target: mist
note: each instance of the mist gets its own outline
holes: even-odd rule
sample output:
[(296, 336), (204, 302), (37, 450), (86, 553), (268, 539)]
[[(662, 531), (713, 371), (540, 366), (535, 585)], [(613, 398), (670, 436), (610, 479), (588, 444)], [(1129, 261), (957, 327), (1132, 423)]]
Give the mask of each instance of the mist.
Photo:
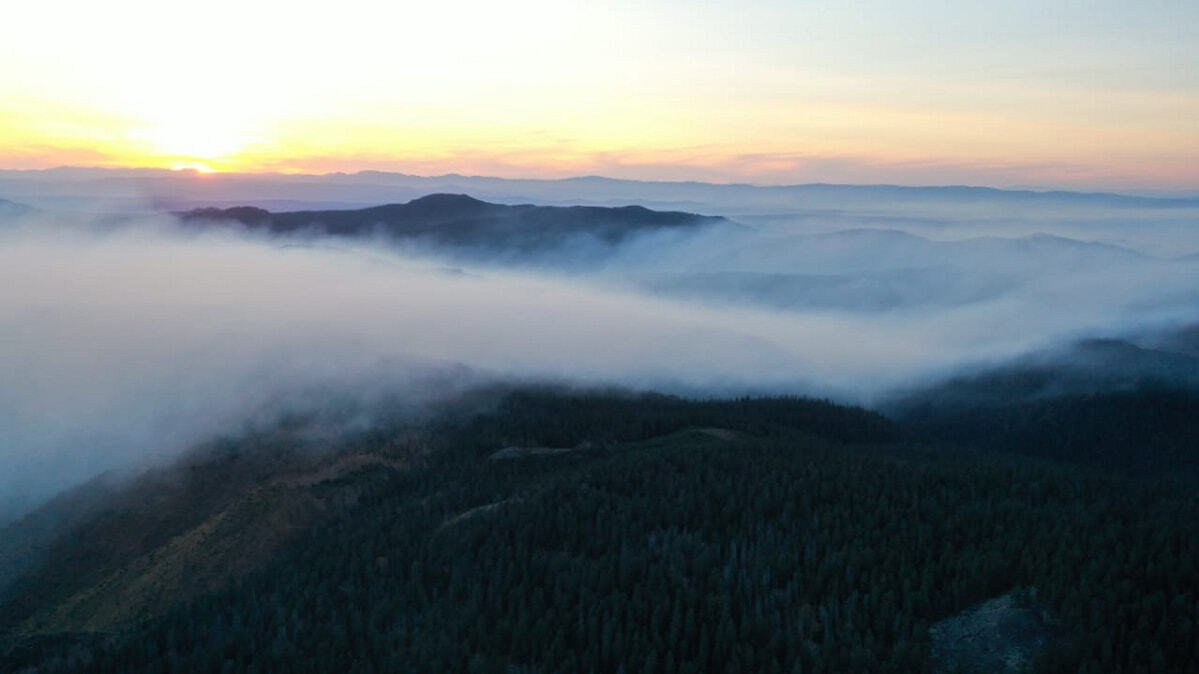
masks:
[[(871, 406), (897, 390), (1077, 339), (1167, 329), (1194, 321), (1199, 303), (1199, 261), (1158, 254), (1169, 235), (1147, 236), (1138, 217), (1104, 221), (1093, 240), (1077, 240), (1077, 220), (1064, 232), (1052, 215), (1020, 214), (1020, 226), (981, 231), (914, 216), (885, 228), (842, 227), (845, 218), (778, 218), (684, 234), (647, 234), (597, 255), (594, 242), (573, 241), (516, 264), (501, 256), (407, 248), (380, 240), (274, 239), (228, 229), (188, 229), (164, 215), (105, 220), (35, 211), (0, 229), (0, 465), (0, 520), (99, 472), (167, 461), (200, 439), (259, 425), (295, 411), (326, 414), (330, 424), (369, 426), (371, 410), (420, 412), (471, 387), (491, 382), (538, 381), (621, 386), (701, 396), (792, 392)], [(1112, 242), (1151, 241), (1138, 248)]]

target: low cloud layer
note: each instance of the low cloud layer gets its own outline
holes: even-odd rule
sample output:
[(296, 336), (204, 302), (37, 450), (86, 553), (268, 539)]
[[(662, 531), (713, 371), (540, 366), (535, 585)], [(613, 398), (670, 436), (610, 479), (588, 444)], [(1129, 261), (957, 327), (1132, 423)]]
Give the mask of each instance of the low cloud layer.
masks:
[(239, 429), (285, 410), (318, 408), (332, 398), (389, 398), (418, 405), (481, 381), (514, 379), (626, 385), (696, 394), (767, 392), (808, 393), (868, 404), (894, 389), (947, 374), (964, 365), (1001, 360), (1073, 338), (1176, 325), (1194, 320), (1199, 303), (1199, 263), (1049, 236), (936, 240), (925, 221), (903, 231), (868, 229), (815, 233), (789, 223), (634, 241), (600, 265), (573, 266), (569, 247), (521, 268), (472, 265), (367, 243), (290, 242), (219, 233), (184, 232), (166, 217), (101, 229), (41, 213), (0, 233), (0, 463), (0, 516), (104, 470), (170, 457), (200, 437)]

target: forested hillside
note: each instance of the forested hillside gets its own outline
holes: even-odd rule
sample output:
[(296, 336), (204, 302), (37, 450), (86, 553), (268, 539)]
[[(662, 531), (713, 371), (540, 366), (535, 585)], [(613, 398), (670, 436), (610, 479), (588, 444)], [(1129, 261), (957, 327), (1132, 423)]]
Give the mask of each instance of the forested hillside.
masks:
[(1085, 340), (1062, 350), (1029, 356), (994, 369), (957, 377), (905, 395), (888, 406), (888, 412), (910, 435), (933, 441), (966, 444), (985, 449), (1077, 463), (1119, 475), (1188, 481), (1199, 479), (1199, 367), (1196, 332), (1191, 328), (1156, 336), (1152, 349), (1119, 340)]
[[(913, 672), (934, 668), (928, 626), (978, 602), (1018, 589), (1050, 617), (1050, 645), (1037, 663), (1038, 671), (1127, 672), (1197, 671), (1199, 664), (1199, 508), (1192, 490), (1142, 483), (1017, 457), (902, 442), (899, 430), (874, 413), (799, 398), (692, 402), (666, 396), (512, 390), (481, 414), (449, 414), (423, 431), (379, 429), (347, 438), (327, 455), (288, 454), (286, 435), (226, 442), (191, 462), (169, 499), (184, 515), (130, 508), (136, 492), (57, 542), (60, 550), (5, 595), (5, 671), (574, 671)], [(224, 507), (220, 530), (244, 549), (246, 530), (262, 535), (261, 520), (290, 525), (294, 534), (259, 549), (253, 563), (231, 564), (222, 583), (201, 562), (224, 544), (207, 517)], [(90, 525), (144, 527), (148, 516), (159, 523), (126, 549), (97, 553)], [(207, 572), (190, 585), (168, 569), (144, 565), (138, 555)], [(553, 453), (502, 459), (497, 448), (522, 445), (557, 448)], [(257, 508), (227, 507), (235, 492), (254, 493)], [(176, 548), (206, 526), (210, 534), (185, 555)], [(140, 598), (104, 590), (111, 583), (147, 591)], [(164, 602), (152, 585), (169, 581), (174, 602)], [(94, 602), (96, 598), (119, 604), (124, 616)], [(280, 507), (280, 487), (296, 491)], [(88, 577), (84, 558), (98, 566)]]

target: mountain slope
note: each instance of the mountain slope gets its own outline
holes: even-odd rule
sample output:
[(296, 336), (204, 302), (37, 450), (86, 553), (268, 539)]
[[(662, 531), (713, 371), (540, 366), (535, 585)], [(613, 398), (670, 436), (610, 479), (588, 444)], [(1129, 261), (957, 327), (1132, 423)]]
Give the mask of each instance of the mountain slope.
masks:
[[(24, 635), (119, 631), (140, 620), (154, 618), (182, 600), (219, 589), (262, 566), (301, 531), (340, 513), (363, 492), (362, 473), (393, 473), (406, 467), (411, 453), (395, 449), (397, 442), (411, 444), (411, 432), (391, 429), (385, 442), (348, 436), (318, 450), (310, 447), (303, 425), (203, 444), (172, 467), (153, 470), (122, 486), (113, 479), (96, 480), (67, 493), (0, 531), (0, 631)], [(762, 431), (773, 426), (830, 438), (885, 440), (896, 431), (878, 414), (813, 400), (784, 398), (750, 401), (698, 403), (663, 395), (565, 395), (553, 387), (477, 393), (489, 397), (500, 396), (500, 414), (479, 416), (442, 430), (441, 446), (478, 447), (482, 454), (512, 443), (574, 447), (606, 445), (638, 440), (694, 426), (721, 426)]]
[[(1196, 635), (1192, 617), (1199, 580), (1195, 499), (1167, 485), (1143, 485), (1007, 456), (886, 442), (895, 430), (875, 413), (802, 399), (689, 401), (663, 396), (517, 389), (466, 419), (430, 421), (434, 446), (400, 471), (364, 458), (360, 469), (300, 470), (250, 482), (204, 521), (76, 591), (64, 602), (44, 599), (40, 620), (0, 645), (0, 671), (410, 671), (692, 671), (917, 672), (931, 669), (930, 625), (986, 600), (1028, 587), (1056, 626), (1039, 671), (1135, 671), (1152, 661), (1154, 672), (1192, 671)], [(257, 557), (254, 540), (278, 521), (265, 490), (298, 489), (327, 507), (266, 556)], [(395, 437), (383, 431), (344, 446), (350, 453), (384, 452)], [(202, 463), (201, 474), (234, 477), (246, 471), (220, 453)], [(495, 451), (511, 442), (566, 450), (493, 459)], [(237, 578), (213, 584), (205, 574), (222, 567)], [(49, 630), (110, 629), (101, 637)], [(257, 567), (244, 573), (237, 550)]]
[(1112, 339), (1083, 340), (1066, 348), (1030, 355), (1011, 363), (961, 376), (901, 396), (888, 406), (889, 413), (919, 436), (940, 441), (972, 444), (981, 447), (1079, 463), (1122, 474), (1191, 480), (1199, 477), (1199, 361), (1194, 350), (1198, 342), (1194, 328), (1146, 338), (1143, 345)]
[(0, 586), (0, 632), (25, 635), (118, 631), (135, 622), (151, 618), (188, 597), (216, 590), (267, 562), (278, 548), (314, 523), (337, 512), (338, 505), (354, 498), (355, 485), (336, 482), (348, 473), (365, 469), (395, 469), (400, 465), (392, 455), (358, 453), (351, 448), (332, 454), (312, 451), (293, 431), (280, 431), (203, 444), (171, 467), (152, 470), (130, 481), (98, 480), (71, 491), (0, 530), (6, 554), (0, 560), (6, 586)]

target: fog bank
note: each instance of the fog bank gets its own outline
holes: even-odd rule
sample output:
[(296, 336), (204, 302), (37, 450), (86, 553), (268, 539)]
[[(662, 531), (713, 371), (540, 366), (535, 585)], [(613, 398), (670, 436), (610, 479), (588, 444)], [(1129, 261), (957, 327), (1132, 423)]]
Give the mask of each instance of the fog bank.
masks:
[[(519, 267), (471, 265), (426, 251), (420, 255), (366, 241), (291, 241), (182, 229), (162, 215), (102, 228), (42, 212), (0, 233), (0, 463), (0, 505), (11, 512), (103, 470), (169, 458), (199, 438), (266, 422), (285, 411), (322, 409), (331, 399), (367, 409), (362, 400), (400, 401), (412, 409), (480, 382), (518, 379), (618, 385), (702, 395), (787, 392), (868, 404), (890, 390), (947, 375), (963, 365), (999, 361), (1074, 338), (1169, 327), (1194, 320), (1199, 302), (1199, 264), (1096, 243), (1049, 237), (937, 239), (902, 231), (861, 229), (814, 234), (778, 226), (699, 234), (689, 239), (646, 237), (625, 245), (603, 264), (572, 265), (571, 248), (553, 251), (553, 259)], [(370, 423), (349, 414), (337, 423)]]

